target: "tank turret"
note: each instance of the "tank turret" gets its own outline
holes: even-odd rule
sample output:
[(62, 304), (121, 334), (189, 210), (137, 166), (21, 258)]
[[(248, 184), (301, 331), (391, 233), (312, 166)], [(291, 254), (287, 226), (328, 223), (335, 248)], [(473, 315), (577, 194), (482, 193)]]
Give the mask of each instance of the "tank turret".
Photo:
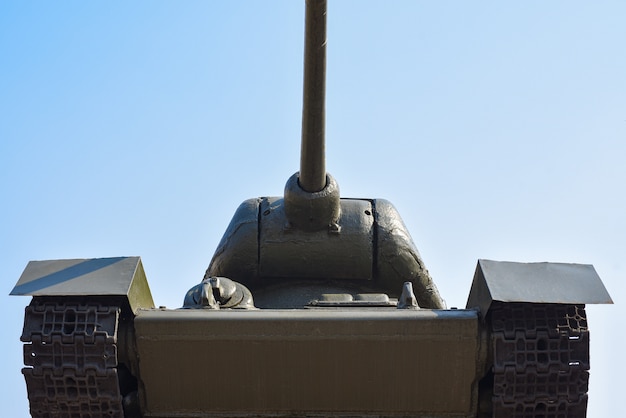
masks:
[(253, 291), (257, 305), (265, 307), (304, 307), (316, 293), (334, 292), (351, 293), (365, 289), (398, 297), (401, 293), (405, 282), (411, 283), (420, 307), (442, 309), (444, 304), (399, 214), (388, 201), (381, 199), (341, 199), (338, 183), (325, 169), (326, 1), (306, 1), (306, 10), (302, 128), (300, 171), (288, 178), (283, 197), (261, 197), (244, 201), (237, 210), (210, 263), (205, 277), (224, 276), (246, 285)]
[(24, 374), (32, 417), (51, 418), (123, 418), (329, 416), (464, 418), (585, 418), (589, 375), (589, 331), (585, 309), (586, 303), (613, 303), (592, 265), (556, 263), (524, 263), (478, 260), (465, 309), (446, 308), (396, 208), (384, 199), (342, 199), (337, 182), (325, 169), (324, 107), (326, 43), (326, 0), (307, 0), (301, 160), (300, 170), (288, 179), (283, 196), (249, 198), (238, 207), (200, 283), (181, 295), (182, 309), (155, 307), (140, 257), (30, 261), (11, 294), (33, 296), (24, 319)]

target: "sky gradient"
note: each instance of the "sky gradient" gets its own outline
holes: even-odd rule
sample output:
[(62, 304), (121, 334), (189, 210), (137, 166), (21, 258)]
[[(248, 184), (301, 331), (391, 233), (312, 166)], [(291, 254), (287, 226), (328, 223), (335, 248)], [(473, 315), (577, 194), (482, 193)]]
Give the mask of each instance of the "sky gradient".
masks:
[[(464, 307), (478, 258), (523, 262), (544, 261), (593, 264), (617, 305), (587, 307), (591, 332), (590, 418), (621, 416), (621, 387), (615, 383), (626, 371), (620, 356), (625, 343), (619, 310), (625, 294), (621, 284), (626, 273), (626, 52), (626, 3), (619, 1), (433, 2), (340, 0), (329, 3), (327, 77), (327, 169), (339, 183), (343, 197), (386, 198), (397, 206), (448, 306)], [(23, 309), (29, 298), (7, 296), (29, 260), (131, 256), (141, 256), (156, 304), (180, 308), (185, 291), (199, 282), (237, 205), (249, 197), (281, 195), (287, 178), (298, 170), (301, 120), (304, 1), (271, 1), (2, 2), (0, 6), (0, 173), (1, 207), (0, 271), (3, 285), (2, 416), (28, 417), (20, 341)]]

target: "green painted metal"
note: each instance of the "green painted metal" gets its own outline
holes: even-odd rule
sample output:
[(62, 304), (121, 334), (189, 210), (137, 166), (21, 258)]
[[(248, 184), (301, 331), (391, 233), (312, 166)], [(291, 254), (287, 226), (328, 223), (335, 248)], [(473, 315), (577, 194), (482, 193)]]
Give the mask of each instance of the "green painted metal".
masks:
[[(583, 303), (613, 303), (592, 266), (551, 263), (528, 264), (479, 260), (467, 305), (471, 309), (447, 310), (403, 221), (392, 204), (383, 199), (341, 199), (337, 182), (326, 172), (324, 155), (326, 0), (307, 0), (301, 169), (286, 182), (284, 197), (261, 197), (244, 201), (236, 212), (216, 250), (202, 282), (186, 293), (184, 310), (155, 309), (140, 257), (31, 261), (10, 294), (35, 297), (27, 313), (24, 342), (32, 377), (29, 392), (34, 416), (48, 416), (44, 410), (67, 407), (96, 416), (113, 416), (123, 409), (125, 418), (148, 417), (272, 416), (322, 416), (507, 417), (524, 408), (517, 417), (543, 416), (547, 406), (563, 416), (585, 417), (588, 344)], [(113, 382), (85, 389), (87, 368), (92, 373), (104, 359)], [(568, 384), (580, 382), (573, 390), (571, 403)], [(51, 374), (50, 380), (39, 377), (40, 371)], [(105, 330), (98, 315), (110, 322)], [(91, 407), (109, 412), (92, 413)]]
[(388, 416), (475, 417), (478, 388), (477, 372), (480, 347), (478, 314), (473, 310), (453, 310), (449, 311), (378, 309), (310, 309), (304, 310), (216, 311), (191, 310), (171, 311), (140, 311), (135, 321), (137, 347), (144, 390), (144, 417), (199, 416), (293, 415), (311, 416)]

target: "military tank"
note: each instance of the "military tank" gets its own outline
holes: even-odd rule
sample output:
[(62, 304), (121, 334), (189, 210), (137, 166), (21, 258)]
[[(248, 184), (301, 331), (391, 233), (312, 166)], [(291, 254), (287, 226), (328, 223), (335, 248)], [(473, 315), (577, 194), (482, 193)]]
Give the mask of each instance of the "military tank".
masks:
[(23, 333), (25, 376), (32, 417), (67, 417), (363, 416), (564, 418), (586, 416), (589, 369), (589, 331), (584, 305), (613, 302), (592, 265), (556, 263), (521, 263), (478, 259), (465, 309), (447, 309), (404, 223), (391, 203), (382, 199), (353, 199), (340, 197), (338, 182), (326, 172), (324, 152), (326, 1), (306, 1), (304, 89), (300, 171), (288, 179), (283, 196), (248, 199), (238, 207), (200, 283), (180, 295), (184, 305), (178, 310), (155, 307), (140, 257), (30, 261), (11, 294), (33, 296), (26, 308)]

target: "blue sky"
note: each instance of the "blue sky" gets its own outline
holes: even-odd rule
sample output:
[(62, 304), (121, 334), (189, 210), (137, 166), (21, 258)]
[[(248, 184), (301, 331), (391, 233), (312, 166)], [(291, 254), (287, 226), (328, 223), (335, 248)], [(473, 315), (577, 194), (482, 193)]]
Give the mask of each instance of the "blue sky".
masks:
[[(432, 2), (340, 0), (329, 3), (327, 87), (327, 170), (337, 179), (344, 197), (386, 198), (397, 206), (448, 306), (464, 307), (477, 259), (593, 263), (617, 305), (588, 307), (592, 361), (589, 418), (620, 416), (620, 387), (613, 382), (625, 372), (620, 349), (625, 343), (618, 311), (625, 294), (620, 285), (626, 273), (626, 52), (626, 3), (619, 1)], [(199, 281), (238, 203), (253, 196), (280, 195), (288, 177), (298, 170), (301, 114), (304, 2), (287, 0), (267, 1), (4, 2), (0, 3), (0, 162), (1, 219), (0, 270), (5, 296), (9, 293), (29, 260), (141, 255), (156, 304), (180, 307), (185, 291)], [(26, 298), (3, 296), (2, 304), (3, 416), (28, 416), (19, 337)]]

